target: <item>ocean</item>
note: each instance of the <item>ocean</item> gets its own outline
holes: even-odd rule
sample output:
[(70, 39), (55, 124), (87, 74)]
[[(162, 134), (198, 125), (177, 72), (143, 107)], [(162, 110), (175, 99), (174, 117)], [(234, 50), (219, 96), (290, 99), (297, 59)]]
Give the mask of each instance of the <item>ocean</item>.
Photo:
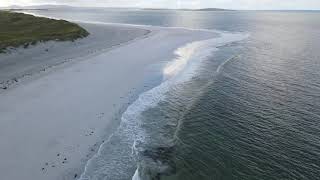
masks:
[[(89, 9), (60, 10), (36, 12), (43, 15), (74, 20), (176, 27), (213, 30), (223, 32), (249, 34), (243, 40), (222, 44), (208, 51), (211, 46), (201, 46), (184, 69), (169, 82), (165, 82), (143, 94), (123, 113), (121, 125), (108, 142), (102, 145), (98, 155), (89, 162), (81, 178), (95, 180), (101, 179), (186, 180), (232, 180), (236, 179), (265, 180), (279, 179), (302, 180), (311, 180), (320, 179), (320, 20), (320, 11), (241, 11), (207, 12), (161, 10), (146, 10), (93, 8)], [(183, 78), (190, 73), (189, 78)], [(196, 70), (192, 69), (196, 65)]]

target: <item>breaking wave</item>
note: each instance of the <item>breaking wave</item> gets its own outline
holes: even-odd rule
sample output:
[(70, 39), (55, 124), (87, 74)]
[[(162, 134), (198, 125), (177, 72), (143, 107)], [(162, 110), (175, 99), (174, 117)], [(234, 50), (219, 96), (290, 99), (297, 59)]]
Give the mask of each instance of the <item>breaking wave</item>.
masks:
[[(175, 52), (176, 58), (169, 62), (163, 70), (163, 80), (161, 84), (148, 91), (141, 94), (136, 101), (132, 103), (122, 115), (120, 125), (116, 132), (101, 146), (98, 152), (93, 158), (89, 160), (81, 177), (80, 180), (119, 179), (148, 180), (160, 175), (174, 172), (173, 166), (171, 166), (167, 156), (174, 150), (175, 141), (174, 134), (179, 122), (169, 121), (164, 120), (158, 121), (152, 120), (152, 118), (144, 117), (144, 112), (149, 109), (156, 107), (165, 98), (167, 93), (174, 90), (176, 85), (190, 80), (197, 75), (197, 70), (203, 61), (207, 60), (218, 47), (233, 42), (245, 39), (248, 35), (244, 34), (220, 32), (214, 31), (215, 33), (219, 33), (220, 37), (206, 40), (193, 42), (179, 48)], [(144, 118), (149, 121), (142, 120)]]

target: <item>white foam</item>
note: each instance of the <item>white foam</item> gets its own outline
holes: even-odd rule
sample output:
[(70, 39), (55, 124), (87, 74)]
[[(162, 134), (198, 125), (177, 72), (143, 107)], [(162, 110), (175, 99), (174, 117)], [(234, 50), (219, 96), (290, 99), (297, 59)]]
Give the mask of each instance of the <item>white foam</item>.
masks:
[(137, 170), (135, 172), (134, 177), (133, 175), (132, 180), (140, 180), (138, 167)]
[[(168, 92), (173, 85), (179, 83), (185, 82), (189, 80), (196, 75), (196, 71), (201, 64), (201, 62), (207, 59), (214, 51), (218, 50), (217, 47), (233, 42), (239, 41), (244, 39), (248, 37), (248, 34), (232, 33), (220, 32), (220, 37), (207, 40), (193, 42), (188, 44), (183, 47), (179, 48), (175, 52), (176, 58), (165, 67), (163, 71), (164, 78), (164, 82), (160, 85), (140, 95), (139, 99), (132, 105), (133, 107), (129, 107), (130, 114), (131, 118), (133, 114), (139, 115), (140, 113), (144, 111), (148, 108), (153, 107), (159, 103), (165, 96), (166, 92)], [(138, 131), (140, 132), (139, 139), (134, 140), (134, 146), (133, 150), (136, 150), (136, 141), (144, 141), (143, 137), (147, 137), (143, 134), (143, 130), (141, 129)], [(140, 180), (138, 168), (131, 180)]]
[(231, 61), (236, 58), (240, 56), (239, 55), (235, 55), (237, 56), (234, 56), (228, 59), (218, 66), (217, 70), (215, 71), (218, 73), (220, 73), (224, 66)]
[[(170, 61), (163, 70), (163, 74), (164, 78), (162, 83), (158, 86), (148, 91), (141, 94), (135, 102), (128, 107), (126, 111), (122, 114), (121, 121), (119, 128), (114, 135), (118, 135), (125, 136), (127, 142), (132, 142), (131, 152), (134, 156), (140, 151), (139, 144), (146, 143), (146, 139), (147, 135), (141, 126), (142, 121), (139, 121), (142, 112), (150, 108), (154, 107), (165, 98), (165, 94), (171, 90), (174, 85), (188, 81), (197, 74), (197, 70), (205, 59), (206, 61), (218, 47), (232, 42), (239, 41), (246, 38), (249, 35), (237, 33), (229, 33), (218, 31), (210, 31), (221, 34), (220, 37), (211, 39), (193, 42), (177, 49), (174, 53), (177, 57)], [(101, 154), (102, 145), (97, 155), (87, 163), (85, 170), (80, 179), (84, 180), (91, 176), (86, 174), (88, 173), (88, 166), (95, 158), (98, 159)], [(131, 180), (138, 180), (142, 179), (139, 175), (139, 166)]]

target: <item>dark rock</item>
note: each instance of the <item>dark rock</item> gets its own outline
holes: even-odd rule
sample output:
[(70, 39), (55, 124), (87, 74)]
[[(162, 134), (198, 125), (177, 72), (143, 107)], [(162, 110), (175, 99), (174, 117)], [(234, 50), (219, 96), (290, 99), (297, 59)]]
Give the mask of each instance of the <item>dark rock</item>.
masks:
[(154, 160), (155, 161), (160, 160), (164, 162), (169, 161), (170, 161), (170, 156), (171, 158), (173, 154), (175, 149), (173, 148), (175, 147), (157, 147), (159, 148), (150, 149), (144, 151), (140, 154), (146, 157), (148, 157)]
[(173, 174), (176, 174), (177, 170), (176, 165), (174, 159), (175, 147), (158, 147), (156, 148), (148, 149), (139, 153), (141, 157), (141, 161), (143, 161), (144, 162), (140, 164), (139, 169), (145, 177), (142, 177), (142, 179), (146, 179), (159, 180), (164, 176), (169, 176)]

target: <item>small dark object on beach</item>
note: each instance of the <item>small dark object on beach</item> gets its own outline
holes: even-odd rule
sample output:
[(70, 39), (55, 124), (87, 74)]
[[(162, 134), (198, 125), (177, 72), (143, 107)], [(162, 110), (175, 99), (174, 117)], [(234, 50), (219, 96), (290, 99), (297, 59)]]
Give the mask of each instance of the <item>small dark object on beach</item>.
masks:
[(58, 153), (57, 155), (59, 158), (60, 154), (60, 153)]
[(47, 52), (50, 50), (46, 49), (44, 50)]
[(79, 176), (76, 174), (75, 173), (74, 178), (77, 178)]
[(68, 158), (64, 158), (65, 162), (67, 159)]
[(48, 166), (50, 164), (46, 162), (45, 165)]
[(43, 171), (46, 169), (44, 168), (40, 169)]

